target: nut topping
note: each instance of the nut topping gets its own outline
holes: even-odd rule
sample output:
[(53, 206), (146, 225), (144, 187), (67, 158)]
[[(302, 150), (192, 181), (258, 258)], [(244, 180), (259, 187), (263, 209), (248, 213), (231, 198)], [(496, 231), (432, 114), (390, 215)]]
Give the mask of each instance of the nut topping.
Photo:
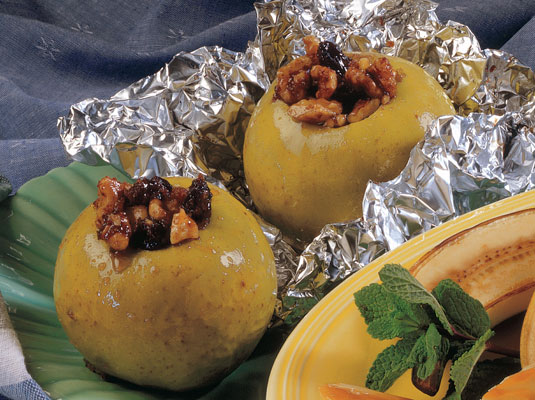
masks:
[(305, 46), (306, 55), (312, 60), (313, 65), (315, 65), (320, 64), (318, 56), (318, 51), (320, 42), (319, 41), (316, 37), (312, 36), (307, 36), (303, 38), (303, 42)]
[(362, 120), (366, 118), (375, 112), (379, 107), (382, 103), (377, 99), (372, 99), (368, 100), (359, 100), (355, 105), (352, 111), (348, 114), (347, 118), (350, 123), (357, 122)]
[(157, 177), (151, 179), (141, 178), (132, 185), (127, 183), (120, 183), (114, 178), (106, 177), (101, 179), (98, 184), (98, 197), (93, 204), (97, 213), (96, 223), (98, 238), (106, 241), (112, 250), (123, 251), (129, 246), (151, 250), (160, 248), (170, 244), (178, 244), (184, 240), (199, 238), (199, 229), (203, 229), (208, 225), (211, 215), (211, 201), (212, 195), (203, 177), (199, 176), (192, 183), (189, 189), (177, 186), (173, 187), (167, 180)]
[(372, 114), (382, 105), (386, 105), (396, 97), (398, 84), (403, 78), (403, 74), (399, 71), (394, 70), (386, 57), (376, 57), (372, 55), (355, 54), (350, 56), (343, 54), (332, 42), (321, 42), (313, 36), (308, 36), (303, 39), (307, 55), (294, 60), (277, 71), (277, 82), (274, 99), (280, 99), (289, 105), (288, 113), (296, 121), (321, 125), (328, 127), (338, 127), (365, 119)]
[(312, 61), (309, 57), (303, 56), (292, 61), (287, 65), (280, 68), (277, 73), (277, 79), (278, 83), (276, 89), (276, 96), (288, 104), (293, 104), (306, 97), (310, 84), (310, 69), (312, 66)]
[(359, 68), (359, 63), (353, 63), (348, 70), (345, 76), (346, 81), (356, 90), (364, 93), (367, 97), (372, 98), (381, 98), (383, 95), (383, 91), (379, 88), (377, 84), (367, 72)]
[(198, 227), (194, 220), (185, 213), (184, 209), (180, 209), (179, 213), (174, 214), (172, 220), (170, 235), (170, 244), (176, 244), (189, 239), (197, 239), (199, 236)]
[(325, 123), (329, 120), (334, 118), (342, 112), (342, 104), (337, 101), (331, 101), (320, 98), (318, 99), (302, 100), (290, 107), (288, 111), (289, 115), (298, 120), (304, 122), (319, 124)]
[(330, 99), (333, 94), (337, 88), (338, 84), (337, 74), (329, 68), (318, 65), (314, 65), (311, 70), (310, 75), (318, 87), (318, 91), (316, 93), (316, 98)]

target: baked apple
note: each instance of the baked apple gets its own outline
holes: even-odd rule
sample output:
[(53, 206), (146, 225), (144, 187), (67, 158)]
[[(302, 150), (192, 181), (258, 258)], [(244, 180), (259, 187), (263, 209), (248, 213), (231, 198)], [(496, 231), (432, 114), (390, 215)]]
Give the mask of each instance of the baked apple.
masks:
[(141, 180), (132, 185), (106, 177), (99, 182), (99, 196), (95, 203), (86, 208), (69, 228), (59, 248), (54, 279), (54, 296), (58, 317), (70, 340), (92, 366), (100, 372), (138, 384), (174, 390), (185, 390), (204, 386), (220, 380), (248, 357), (263, 334), (273, 313), (276, 293), (276, 274), (273, 254), (255, 218), (235, 199), (225, 191), (207, 184), (201, 177), (195, 180), (180, 178)]
[(304, 42), (308, 55), (297, 58), (279, 70), (276, 80), (257, 105), (247, 128), (244, 145), (244, 169), (251, 196), (261, 215), (289, 235), (305, 240), (311, 240), (325, 224), (355, 219), (361, 216), (363, 195), (368, 181), (387, 181), (397, 176), (406, 164), (411, 149), (422, 138), (429, 123), (437, 117), (455, 113), (452, 103), (439, 84), (420, 67), (403, 59), (371, 53), (341, 54), (331, 42), (319, 42), (314, 38), (307, 37)]

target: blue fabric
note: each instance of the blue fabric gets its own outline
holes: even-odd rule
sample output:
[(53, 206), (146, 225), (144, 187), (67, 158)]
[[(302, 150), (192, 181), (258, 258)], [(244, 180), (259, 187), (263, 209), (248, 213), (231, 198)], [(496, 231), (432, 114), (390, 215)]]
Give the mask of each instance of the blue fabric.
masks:
[(9, 178), (15, 190), (28, 180), (44, 173), (52, 168), (67, 165), (60, 142), (49, 139), (58, 138), (57, 117), (67, 114), (72, 104), (89, 97), (108, 98), (116, 92), (143, 77), (153, 73), (180, 51), (190, 51), (205, 45), (219, 45), (232, 50), (244, 50), (248, 40), (254, 39), (256, 32), (256, 16), (252, 1), (212, 0), (183, 1), (117, 0), (113, 1), (43, 0), (0, 0), (0, 128), (0, 172)]
[[(204, 45), (220, 45), (233, 50), (243, 50), (256, 33), (255, 14), (252, 1), (212, 0), (200, 0), (196, 1), (172, 0), (159, 1), (141, 0), (134, 2), (123, 0), (108, 1), (46, 0), (2, 0), (0, 4), (0, 125), (0, 171), (10, 179), (15, 190), (26, 181), (51, 169), (68, 164), (59, 142), (49, 140), (58, 137), (56, 122), (59, 116), (66, 115), (71, 104), (90, 97), (107, 98), (131, 83), (156, 71), (175, 54), (181, 50), (189, 51)], [(441, 0), (437, 12), (442, 21), (454, 20), (468, 25), (478, 37), (483, 48), (502, 48), (516, 55), (520, 60), (533, 68), (535, 64), (535, 0)]]
[[(178, 51), (190, 51), (204, 45), (219, 45), (234, 50), (244, 50), (248, 40), (254, 39), (256, 32), (256, 18), (252, 1), (214, 0), (159, 0), (114, 1), (96, 0), (0, 0), (0, 116), (0, 174), (6, 175), (16, 189), (29, 179), (42, 175), (54, 167), (65, 166), (69, 161), (63, 151), (56, 126), (57, 117), (66, 115), (71, 104), (90, 97), (107, 98), (135, 81), (156, 71)], [(452, 20), (468, 25), (477, 36), (483, 48), (501, 48), (515, 55), (524, 63), (535, 69), (535, 0), (441, 0), (437, 12), (442, 21)], [(0, 388), (0, 398), (47, 398), (35, 383), (30, 380), (16, 385)]]
[(0, 387), (0, 400), (24, 400), (28, 399), (35, 400), (50, 400), (50, 398), (41, 388), (34, 380), (26, 380), (20, 383), (6, 386)]

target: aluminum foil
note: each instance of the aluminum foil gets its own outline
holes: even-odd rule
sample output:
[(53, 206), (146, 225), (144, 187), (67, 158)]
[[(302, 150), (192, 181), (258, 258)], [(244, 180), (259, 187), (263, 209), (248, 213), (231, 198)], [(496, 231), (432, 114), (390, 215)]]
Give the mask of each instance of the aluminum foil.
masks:
[(482, 50), (474, 36), (466, 26), (453, 22), (441, 23), (434, 12), (436, 4), (425, 0), (354, 0), (350, 2), (331, 0), (276, 0), (257, 4), (258, 35), (243, 54), (216, 47), (204, 47), (189, 53), (180, 53), (155, 74), (140, 80), (107, 100), (89, 99), (72, 106), (68, 116), (59, 119), (58, 126), (65, 149), (74, 160), (94, 164), (101, 158), (135, 177), (205, 174), (225, 187), (248, 207), (254, 210), (244, 177), (241, 154), (245, 130), (251, 112), (281, 65), (304, 53), (302, 38), (310, 34), (335, 42), (346, 51), (369, 50), (402, 57), (419, 64), (439, 82), (454, 102), (459, 115), (438, 118), (426, 134), (425, 139), (413, 149), (407, 166), (397, 178), (389, 182), (368, 185), (363, 206), (364, 218), (348, 223), (327, 225), (316, 239), (298, 256), (276, 228), (261, 222), (276, 257), (279, 279), (278, 321), (293, 325), (323, 296), (345, 278), (382, 254), (409, 239), (458, 215), (533, 187), (535, 159), (535, 80), (533, 72), (511, 55), (495, 50)]

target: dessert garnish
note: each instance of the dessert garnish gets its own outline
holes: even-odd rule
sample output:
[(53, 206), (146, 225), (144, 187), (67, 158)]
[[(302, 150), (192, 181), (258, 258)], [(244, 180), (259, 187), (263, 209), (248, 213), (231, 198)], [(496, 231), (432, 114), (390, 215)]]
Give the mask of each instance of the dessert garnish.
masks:
[(98, 238), (107, 242), (112, 250), (121, 251), (129, 247), (153, 250), (199, 237), (199, 229), (203, 229), (208, 225), (211, 215), (211, 201), (212, 195), (202, 175), (195, 179), (189, 189), (179, 186), (172, 186), (167, 180), (156, 176), (150, 179), (144, 178), (139, 179), (133, 184), (125, 182), (119, 182), (116, 178), (104, 177), (98, 183), (98, 197), (93, 204), (97, 214), (96, 222)]
[(363, 288), (354, 294), (355, 302), (368, 326), (367, 332), (373, 337), (382, 340), (400, 338), (394, 345), (388, 347), (378, 355), (368, 373), (366, 387), (374, 390), (385, 391), (406, 371), (412, 368), (412, 382), (422, 392), (432, 396), (438, 391), (446, 363), (451, 360), (450, 383), (447, 399), (460, 399), (479, 358), (485, 350), (492, 350), (492, 345), (488, 340), (494, 335), (488, 315), (481, 303), (467, 294), (458, 284), (449, 279), (441, 280), (431, 293), (403, 267), (395, 264), (387, 264), (379, 273), (382, 284), (374, 283)]
[(308, 36), (303, 39), (307, 55), (296, 58), (278, 70), (274, 99), (280, 99), (289, 105), (288, 113), (294, 120), (331, 127), (338, 127), (365, 119), (372, 114), (382, 105), (387, 104), (396, 97), (397, 85), (403, 78), (402, 72), (394, 70), (386, 57), (358, 53), (347, 55), (340, 51), (334, 43), (327, 41), (321, 42), (313, 36)]

